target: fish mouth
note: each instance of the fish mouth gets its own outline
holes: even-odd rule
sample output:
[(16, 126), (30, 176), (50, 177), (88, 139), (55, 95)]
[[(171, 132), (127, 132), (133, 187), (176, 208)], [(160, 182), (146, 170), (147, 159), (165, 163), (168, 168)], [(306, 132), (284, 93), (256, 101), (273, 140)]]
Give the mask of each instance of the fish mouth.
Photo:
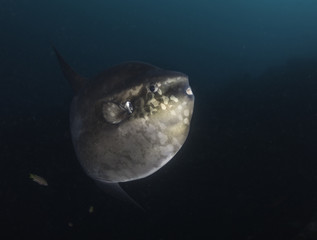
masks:
[(192, 96), (193, 94), (191, 87), (189, 87), (191, 86), (187, 87), (186, 91), (185, 91), (187, 95)]
[(173, 83), (171, 88), (176, 90), (176, 96), (182, 97), (182, 96), (187, 98), (189, 101), (194, 100), (194, 94), (192, 90), (192, 89), (189, 84), (189, 80), (187, 76), (180, 76), (182, 77), (177, 77)]
[(187, 96), (192, 97), (194, 96), (193, 92), (189, 84), (189, 80), (187, 75), (180, 73), (179, 74), (177, 77), (174, 78), (175, 83), (174, 81), (173, 83), (176, 88), (176, 85), (180, 92), (184, 93), (185, 92)]

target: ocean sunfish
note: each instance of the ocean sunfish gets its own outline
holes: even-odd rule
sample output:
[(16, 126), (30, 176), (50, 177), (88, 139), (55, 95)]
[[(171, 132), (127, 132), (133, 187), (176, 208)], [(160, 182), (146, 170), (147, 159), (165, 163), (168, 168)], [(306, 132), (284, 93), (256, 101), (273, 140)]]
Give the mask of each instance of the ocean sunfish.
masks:
[(71, 135), (76, 154), (83, 168), (90, 177), (98, 182), (119, 187), (118, 183), (130, 181), (146, 177), (155, 172), (172, 159), (182, 146), (187, 138), (194, 106), (194, 96), (189, 84), (188, 77), (183, 73), (165, 70), (149, 64), (140, 62), (126, 62), (112, 67), (93, 78), (87, 79), (78, 75), (65, 61), (55, 48), (54, 49), (64, 75), (69, 81), (75, 93), (71, 104), (70, 121)]

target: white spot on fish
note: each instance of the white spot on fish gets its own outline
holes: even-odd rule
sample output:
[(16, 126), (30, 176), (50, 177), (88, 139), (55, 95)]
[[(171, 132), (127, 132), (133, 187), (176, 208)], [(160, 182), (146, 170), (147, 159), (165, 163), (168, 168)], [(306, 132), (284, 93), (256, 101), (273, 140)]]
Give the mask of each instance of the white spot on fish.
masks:
[(166, 84), (170, 84), (174, 82), (175, 82), (175, 78), (170, 78), (166, 80), (165, 83)]
[(163, 101), (165, 105), (168, 105), (169, 99), (168, 97), (163, 96), (162, 99), (163, 97)]
[(162, 110), (166, 110), (166, 105), (162, 103), (161, 104), (161, 108)]
[(188, 118), (186, 118), (183, 120), (184, 124), (188, 125), (189, 123), (189, 122)]
[(178, 98), (176, 98), (173, 94), (170, 98), (170, 100), (176, 102), (177, 103), (178, 102)]
[(131, 96), (133, 96), (138, 95), (143, 86), (143, 84), (136, 86), (128, 91), (126, 91), (126, 93), (121, 97), (125, 99)]
[(187, 117), (189, 116), (189, 111), (190, 110), (186, 109), (184, 111), (184, 116)]

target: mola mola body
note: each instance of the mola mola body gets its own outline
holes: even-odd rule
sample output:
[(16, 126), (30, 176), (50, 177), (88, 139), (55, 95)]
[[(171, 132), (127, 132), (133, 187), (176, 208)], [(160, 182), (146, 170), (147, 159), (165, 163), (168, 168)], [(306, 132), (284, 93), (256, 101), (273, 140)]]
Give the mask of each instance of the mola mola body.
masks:
[(138, 62), (127, 62), (112, 67), (93, 78), (87, 79), (80, 76), (69, 66), (54, 48), (63, 72), (71, 84), (75, 94), (71, 104), (70, 123), (72, 139), (76, 154), (83, 168), (90, 177), (97, 181), (107, 183), (119, 183), (143, 178), (155, 172), (171, 160), (183, 145), (187, 137), (194, 106), (194, 96), (189, 85), (188, 77), (183, 73), (165, 70), (146, 63)]

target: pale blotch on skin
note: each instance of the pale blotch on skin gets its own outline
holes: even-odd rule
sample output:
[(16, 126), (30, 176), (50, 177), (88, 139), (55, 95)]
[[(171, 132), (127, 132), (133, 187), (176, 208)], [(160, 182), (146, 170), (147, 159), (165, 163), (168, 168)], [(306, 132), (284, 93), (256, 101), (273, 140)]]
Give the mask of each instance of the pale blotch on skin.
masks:
[(161, 109), (164, 110), (166, 110), (166, 105), (162, 103), (159, 105), (161, 105)]
[(176, 98), (173, 94), (170, 98), (170, 100), (176, 102), (177, 103), (178, 102), (178, 98)]
[(109, 107), (108, 105), (107, 112), (109, 112), (111, 117), (114, 117), (115, 115), (115, 111), (114, 113), (116, 106), (117, 105), (111, 104)]
[(160, 104), (159, 103), (155, 98), (152, 98), (149, 102), (151, 105), (152, 103), (154, 107), (156, 107)]
[(187, 117), (189, 116), (189, 111), (190, 110), (186, 109), (184, 111), (184, 116)]
[(167, 128), (165, 124), (163, 123), (159, 123), (159, 126), (161, 130), (165, 130)]
[(174, 148), (172, 144), (167, 144), (169, 145), (163, 146), (160, 147), (160, 152), (163, 154), (161, 155), (167, 156), (171, 154), (174, 150)]
[(154, 133), (156, 130), (155, 126), (153, 124), (149, 124), (148, 127), (147, 131), (151, 133)]
[(184, 124), (189, 125), (189, 121), (188, 118), (186, 118), (183, 120)]
[(150, 137), (152, 142), (155, 142), (156, 140), (156, 135), (154, 134), (153, 133)]
[[(143, 86), (143, 84), (139, 84), (141, 85), (136, 86), (128, 91), (124, 92), (126, 93), (124, 94), (121, 96), (120, 96), (122, 99), (126, 99), (132, 96), (134, 96), (138, 95)], [(116, 96), (117, 95), (113, 96), (116, 97)]]
[(162, 98), (165, 105), (168, 105), (169, 99), (168, 97), (164, 96)]
[(158, 111), (158, 109), (154, 108), (150, 108), (150, 114), (152, 114)]
[(166, 85), (172, 84), (174, 82), (178, 80), (178, 78), (171, 78), (167, 79), (164, 83)]
[(166, 135), (161, 132), (160, 133), (159, 131), (158, 136), (160, 140), (160, 144), (165, 144), (167, 142), (168, 138)]

